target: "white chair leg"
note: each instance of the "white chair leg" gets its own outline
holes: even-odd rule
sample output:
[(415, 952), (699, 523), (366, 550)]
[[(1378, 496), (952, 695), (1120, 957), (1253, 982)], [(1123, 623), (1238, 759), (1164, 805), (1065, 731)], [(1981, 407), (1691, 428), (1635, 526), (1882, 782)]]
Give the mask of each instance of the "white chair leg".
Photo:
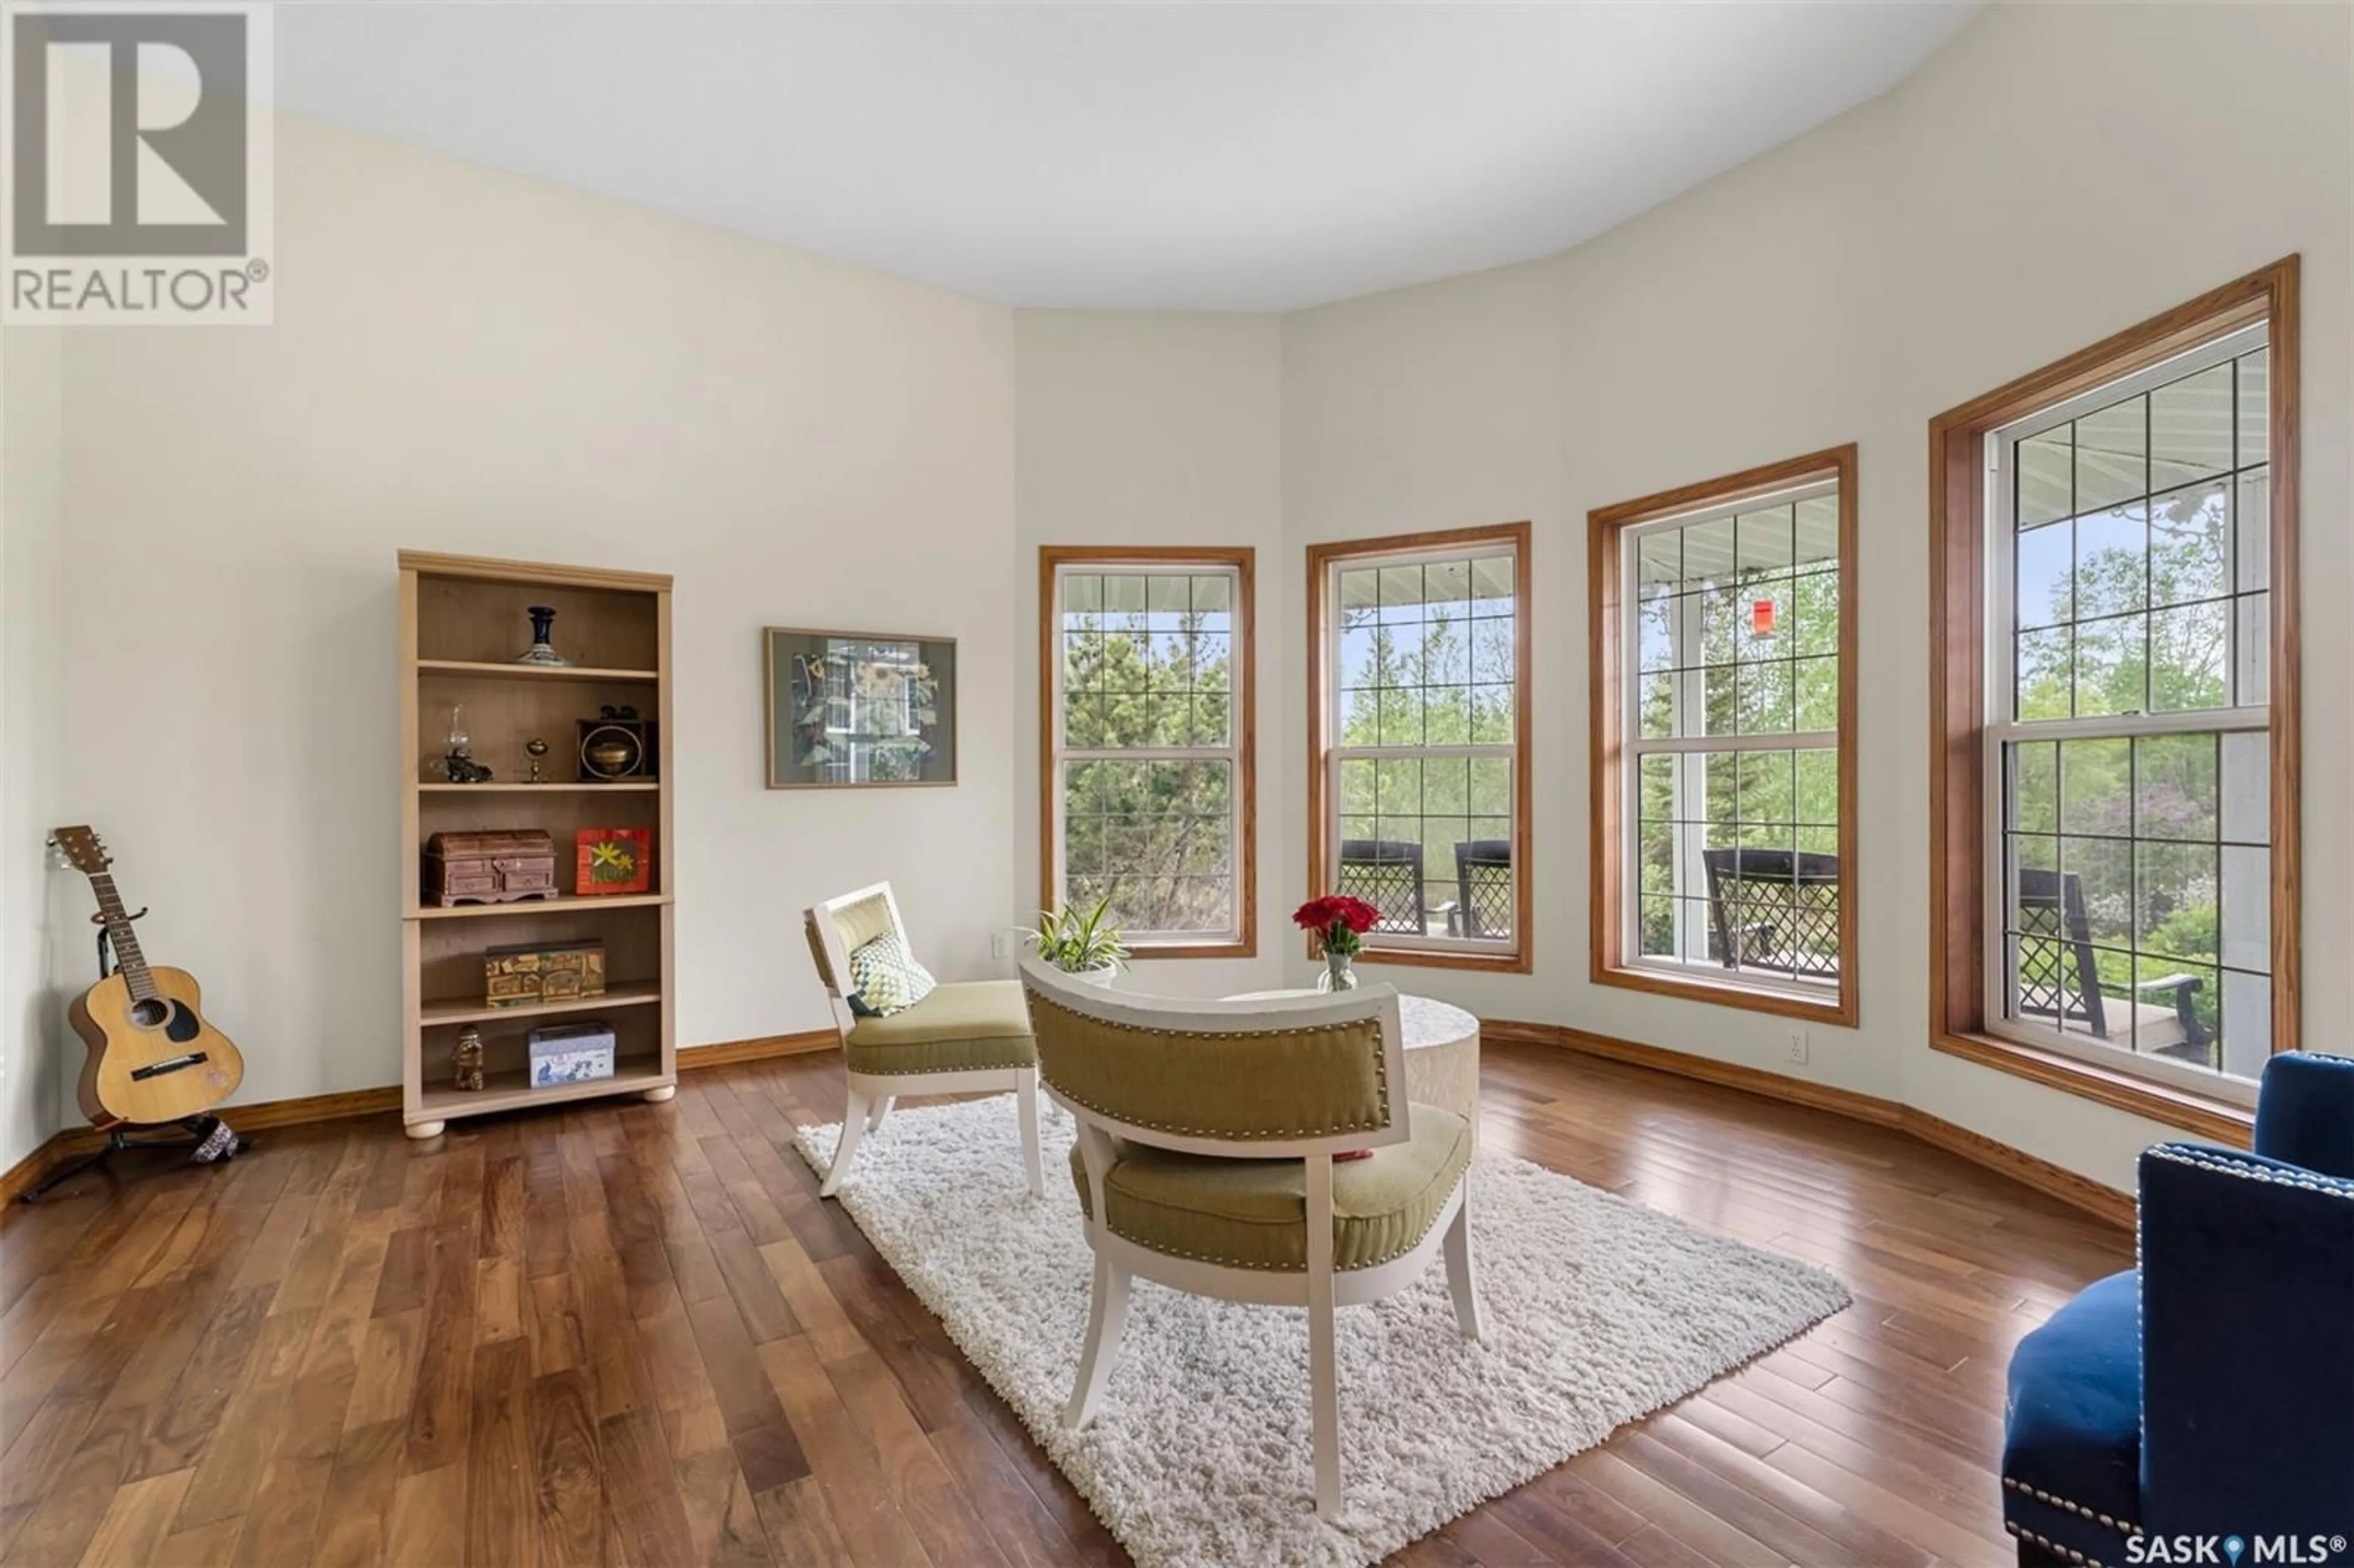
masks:
[(1467, 1174), (1462, 1198), (1443, 1242), (1448, 1284), (1463, 1338), (1479, 1343), (1483, 1338), (1469, 1230), (1470, 1190)]
[(1033, 1197), (1043, 1197), (1044, 1193), (1038, 1107), (1038, 1074), (1034, 1068), (1025, 1070), (1018, 1076), (1017, 1090), (1019, 1121), (1030, 1192)]
[(871, 1133), (878, 1130), (896, 1105), (896, 1096), (885, 1095), (875, 1098), (866, 1120), (866, 1132)]
[(1064, 1413), (1064, 1426), (1076, 1431), (1089, 1421), (1118, 1357), (1129, 1307), (1131, 1276), (1099, 1255), (1096, 1260), (1089, 1320), (1082, 1358), (1073, 1390)]
[(1336, 1334), (1331, 1223), (1331, 1164), (1329, 1157), (1312, 1157), (1306, 1160), (1308, 1237), (1308, 1297), (1312, 1444), (1316, 1512), (1321, 1517), (1333, 1517), (1341, 1508), (1342, 1489), (1337, 1404)]
[(1316, 1510), (1320, 1516), (1331, 1517), (1340, 1510), (1341, 1496), (1341, 1468), (1339, 1445), (1335, 1349), (1335, 1308), (1330, 1275), (1320, 1280), (1310, 1275), (1309, 1317), (1313, 1458)]
[(850, 1168), (851, 1160), (868, 1125), (870, 1100), (864, 1093), (854, 1088), (848, 1092), (846, 1108), (838, 1140), (836, 1151), (820, 1188), (821, 1198), (832, 1198)]

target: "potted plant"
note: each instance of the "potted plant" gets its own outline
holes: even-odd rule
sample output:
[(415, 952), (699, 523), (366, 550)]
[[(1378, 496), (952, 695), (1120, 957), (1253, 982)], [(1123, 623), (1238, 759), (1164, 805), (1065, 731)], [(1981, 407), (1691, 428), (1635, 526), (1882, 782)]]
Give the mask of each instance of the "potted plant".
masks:
[(1296, 925), (1310, 933), (1328, 969), (1319, 989), (1332, 991), (1353, 990), (1357, 983), (1351, 962), (1362, 949), (1363, 934), (1372, 930), (1380, 919), (1379, 911), (1367, 902), (1347, 895), (1324, 895), (1303, 904), (1292, 915)]
[(1108, 986), (1125, 964), (1129, 952), (1118, 929), (1105, 921), (1109, 901), (1107, 896), (1083, 916), (1076, 908), (1041, 912), (1041, 926), (1022, 931), (1040, 959), (1057, 969), (1088, 983)]

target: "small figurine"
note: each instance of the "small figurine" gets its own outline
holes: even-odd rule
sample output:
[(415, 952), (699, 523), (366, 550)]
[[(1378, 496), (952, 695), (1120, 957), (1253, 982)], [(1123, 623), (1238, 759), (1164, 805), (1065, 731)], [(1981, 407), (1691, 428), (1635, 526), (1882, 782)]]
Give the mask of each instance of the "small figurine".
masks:
[(483, 1067), (484, 1047), (479, 1028), (470, 1025), (460, 1030), (452, 1052), (453, 1080), (455, 1087), (461, 1091), (481, 1091), (484, 1086)]
[(543, 783), (542, 760), (549, 752), (549, 745), (543, 737), (534, 736), (525, 742), (523, 748), (530, 759), (527, 782), (533, 784)]

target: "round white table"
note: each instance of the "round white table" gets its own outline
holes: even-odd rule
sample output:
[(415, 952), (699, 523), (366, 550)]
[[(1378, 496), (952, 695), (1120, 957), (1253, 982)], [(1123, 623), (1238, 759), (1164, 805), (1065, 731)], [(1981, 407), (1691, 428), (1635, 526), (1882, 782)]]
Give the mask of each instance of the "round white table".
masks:
[[(1408, 1101), (1437, 1106), (1465, 1117), (1477, 1143), (1479, 1118), (1479, 1025), (1476, 1016), (1464, 1010), (1427, 997), (1399, 993)], [(1223, 999), (1228, 1001), (1257, 1001), (1321, 994), (1310, 989), (1252, 991)]]

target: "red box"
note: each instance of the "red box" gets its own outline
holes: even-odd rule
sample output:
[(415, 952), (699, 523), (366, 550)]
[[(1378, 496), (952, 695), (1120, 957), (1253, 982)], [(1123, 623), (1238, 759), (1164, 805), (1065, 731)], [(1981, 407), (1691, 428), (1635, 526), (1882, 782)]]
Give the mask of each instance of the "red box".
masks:
[(577, 830), (576, 895), (585, 896), (646, 893), (651, 888), (652, 830), (643, 826)]

